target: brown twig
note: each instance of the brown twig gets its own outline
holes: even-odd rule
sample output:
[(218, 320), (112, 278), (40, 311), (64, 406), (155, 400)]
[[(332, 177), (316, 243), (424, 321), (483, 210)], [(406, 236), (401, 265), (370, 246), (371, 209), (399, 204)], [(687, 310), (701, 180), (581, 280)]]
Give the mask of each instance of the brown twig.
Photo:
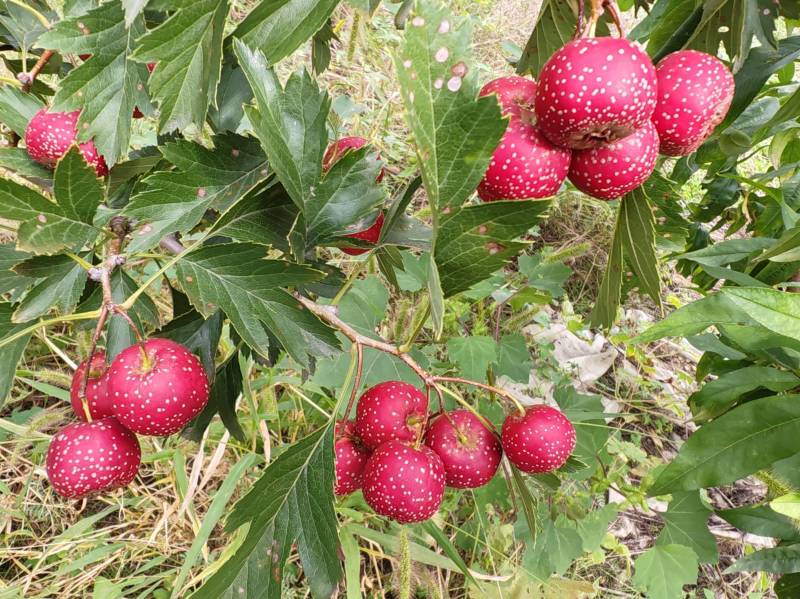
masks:
[(621, 38), (625, 38), (626, 34), (624, 28), (622, 24), (621, 16), (619, 10), (616, 0), (603, 0), (603, 7), (610, 13)]
[(30, 71), (21, 73), (18, 74), (17, 78), (22, 84), (22, 90), (26, 92), (30, 91), (38, 75), (50, 59), (54, 54), (54, 52), (50, 50), (45, 50)]
[(89, 405), (88, 406), (87, 390), (91, 372), (93, 358), (96, 351), (97, 344), (104, 328), (108, 315), (108, 309), (104, 302), (91, 340), (85, 371), (83, 374), (83, 379), (81, 383), (80, 395), (82, 406), (87, 422), (92, 422)]

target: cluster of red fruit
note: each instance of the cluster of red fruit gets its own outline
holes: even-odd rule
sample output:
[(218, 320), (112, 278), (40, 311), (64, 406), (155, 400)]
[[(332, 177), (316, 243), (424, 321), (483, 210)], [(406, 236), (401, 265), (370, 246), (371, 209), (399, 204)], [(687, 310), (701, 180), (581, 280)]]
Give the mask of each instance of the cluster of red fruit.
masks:
[(335, 457), (336, 478), (335, 493), (341, 496), (362, 488), (365, 500), (377, 513), (403, 523), (424, 521), (436, 513), (442, 501), (445, 486), (462, 489), (476, 488), (487, 484), (496, 473), (504, 452), (511, 463), (524, 472), (541, 473), (558, 469), (566, 462), (575, 447), (576, 437), (574, 427), (560, 411), (544, 405), (531, 406), (523, 413), (514, 412), (505, 419), (500, 437), (471, 411), (462, 409), (439, 414), (428, 423), (428, 398), (414, 386), (398, 381), (387, 381), (370, 388), (358, 400), (355, 421), (340, 421), (336, 426)]
[(659, 152), (668, 156), (684, 156), (696, 150), (726, 116), (734, 95), (734, 80), (729, 70), (719, 59), (701, 52), (686, 50), (667, 55), (656, 67), (638, 45), (625, 39), (603, 37), (576, 40), (559, 49), (543, 67), (538, 84), (531, 79), (515, 76), (496, 79), (481, 89), (480, 96), (495, 94), (504, 114), (510, 116), (510, 122), (478, 189), (479, 197), (484, 200), (545, 198), (556, 194), (566, 177), (581, 191), (598, 199), (609, 200), (618, 198), (640, 186), (653, 172)]
[[(69, 425), (54, 436), (48, 450), (46, 461), (47, 477), (57, 493), (67, 498), (79, 498), (128, 485), (137, 474), (141, 460), (141, 450), (135, 433), (143, 435), (164, 436), (178, 432), (205, 407), (209, 396), (208, 378), (198, 358), (182, 345), (167, 339), (151, 339), (123, 350), (108, 367), (104, 351), (95, 352), (89, 364), (85, 360), (74, 373), (70, 393), (72, 408), (81, 422)], [(81, 397), (87, 367), (90, 371), (85, 393), (86, 407)]]

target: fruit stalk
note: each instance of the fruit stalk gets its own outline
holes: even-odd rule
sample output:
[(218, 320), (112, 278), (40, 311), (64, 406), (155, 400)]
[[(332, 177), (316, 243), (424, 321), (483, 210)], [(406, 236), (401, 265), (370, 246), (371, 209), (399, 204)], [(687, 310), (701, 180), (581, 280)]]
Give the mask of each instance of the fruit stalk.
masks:
[(504, 398), (512, 403), (522, 415), (525, 413), (525, 408), (513, 395), (502, 389), (486, 384), (458, 377), (440, 376), (432, 376), (432, 383), (441, 382), (448, 382), (473, 386), (478, 387)]
[(54, 52), (50, 50), (45, 50), (30, 71), (21, 73), (17, 76), (22, 85), (22, 90), (26, 92), (30, 91), (31, 88), (40, 72), (54, 54)]
[(361, 381), (363, 366), (363, 346), (359, 343), (354, 343), (354, 347), (356, 348), (357, 357), (355, 378), (344, 416), (345, 420), (349, 419), (353, 407), (357, 396)]
[(576, 29), (574, 34), (573, 39), (578, 39), (582, 37), (584, 32), (585, 23), (584, 22), (584, 16), (585, 8), (584, 4), (585, 0), (578, 0), (577, 5), (577, 14)]
[(625, 38), (626, 34), (623, 26), (618, 6), (616, 0), (603, 0), (603, 8), (607, 10), (610, 13), (621, 38)]

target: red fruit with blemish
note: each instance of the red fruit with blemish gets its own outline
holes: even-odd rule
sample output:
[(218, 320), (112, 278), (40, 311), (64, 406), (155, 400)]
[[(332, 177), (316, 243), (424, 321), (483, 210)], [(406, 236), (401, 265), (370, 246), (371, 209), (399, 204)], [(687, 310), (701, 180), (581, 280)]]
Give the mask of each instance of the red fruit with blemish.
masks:
[(46, 470), (48, 479), (57, 493), (66, 498), (75, 499), (98, 493), (106, 492), (129, 484), (137, 474), (141, 460), (141, 450), (136, 436), (112, 416), (90, 422), (76, 423), (67, 426), (54, 436), (47, 451)]
[[(361, 240), (373, 245), (377, 244), (384, 222), (385, 218), (383, 213), (380, 213), (373, 225), (366, 229), (356, 233), (345, 235), (344, 237)], [(342, 247), (341, 250), (348, 255), (360, 255), (370, 250), (363, 248), (358, 248)]]
[[(364, 138), (357, 136), (347, 136), (334, 141), (328, 147), (323, 157), (323, 172), (326, 172), (349, 151), (357, 150), (367, 145), (368, 141)], [(383, 168), (376, 179), (376, 182), (381, 182), (385, 173)]]
[(603, 37), (576, 40), (559, 49), (547, 62), (540, 73), (535, 104), (538, 126), (549, 140), (560, 146), (576, 149), (588, 149), (627, 137), (650, 120), (656, 106), (657, 86), (655, 69), (649, 57), (639, 46), (625, 39)]
[[(59, 159), (65, 155), (72, 145), (76, 143), (77, 131), (76, 127), (80, 111), (66, 112), (48, 112), (47, 108), (42, 108), (34, 116), (28, 124), (25, 134), (25, 140), (27, 152), (33, 160), (48, 167), (54, 167)], [(78, 144), (80, 151), (87, 163), (94, 167), (98, 176), (104, 176), (109, 172), (104, 159), (98, 154), (94, 144), (91, 140), (87, 142)]]
[(416, 441), (426, 420), (428, 401), (426, 395), (410, 384), (399, 381), (388, 381), (377, 384), (363, 393), (358, 402), (355, 421), (356, 431), (361, 440), (368, 448), (373, 449), (390, 440)]
[[(93, 353), (88, 382), (86, 389), (86, 397), (91, 418), (94, 420), (113, 415), (110, 398), (108, 391), (108, 368), (104, 351), (100, 350)], [(72, 407), (77, 417), (81, 420), (86, 421), (86, 417), (81, 398), (81, 392), (84, 383), (88, 360), (84, 360), (78, 367), (74, 373), (70, 389), (70, 399)]]
[(111, 364), (108, 375), (112, 408), (117, 419), (130, 430), (143, 435), (166, 436), (179, 431), (195, 417), (207, 404), (209, 395), (209, 386), (206, 374), (198, 358), (182, 345), (167, 339), (149, 339), (143, 345), (137, 344), (122, 351)]
[(371, 452), (366, 448), (356, 434), (354, 421), (348, 421), (337, 422), (335, 434), (336, 438), (334, 446), (335, 454), (335, 468), (336, 480), (334, 488), (335, 495), (342, 496), (353, 492), (362, 487), (364, 468)]
[(442, 461), (434, 451), (424, 445), (417, 449), (405, 442), (395, 440), (384, 443), (374, 451), (368, 460), (364, 471), (363, 492), (366, 502), (379, 514), (393, 519), (401, 523), (421, 522), (428, 519), (435, 514), (441, 504), (445, 487), (445, 470)]
[(519, 469), (528, 473), (539, 473), (548, 472), (559, 468), (565, 464), (575, 447), (576, 436), (573, 424), (558, 410), (542, 404), (526, 408), (524, 415), (516, 412), (508, 416), (503, 424), (501, 435), (502, 447), (509, 460)]
[(486, 84), (479, 92), (479, 97), (495, 94), (503, 113), (519, 117), (523, 112), (533, 111), (537, 86), (535, 81), (529, 78), (513, 75), (495, 79)]
[(652, 119), (657, 129), (660, 140), (660, 153), (670, 156), (684, 156), (696, 150), (726, 117), (734, 95), (735, 85), (733, 76), (724, 63), (714, 56), (694, 50), (684, 50), (667, 55), (656, 67), (658, 82), (658, 102)]
[(488, 483), (496, 473), (502, 457), (502, 449), (499, 439), (471, 411), (461, 409), (438, 416), (431, 422), (426, 433), (425, 442), (441, 459), (446, 473), (446, 482), (448, 486), (456, 488), (478, 488)]
[(574, 152), (568, 178), (578, 189), (593, 197), (604, 200), (616, 199), (638, 187), (647, 180), (654, 170), (659, 150), (659, 139), (654, 125), (650, 121), (632, 135), (602, 147)]
[(555, 195), (566, 178), (570, 166), (571, 151), (554, 145), (544, 137), (537, 127), (519, 118), (512, 117), (505, 133), (493, 155), (490, 164), (478, 189), (478, 195), (484, 201), (545, 198)]

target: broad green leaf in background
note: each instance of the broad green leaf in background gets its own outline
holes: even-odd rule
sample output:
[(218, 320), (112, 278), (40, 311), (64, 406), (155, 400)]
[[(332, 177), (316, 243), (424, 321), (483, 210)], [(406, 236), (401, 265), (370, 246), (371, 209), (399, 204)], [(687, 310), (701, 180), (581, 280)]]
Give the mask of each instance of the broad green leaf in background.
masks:
[(202, 315), (209, 316), (219, 307), (227, 315), (236, 330), (249, 346), (266, 356), (270, 343), (266, 327), (292, 357), (302, 364), (308, 364), (308, 355), (323, 356), (331, 355), (339, 349), (339, 343), (334, 333), (312, 314), (299, 308), (296, 300), (282, 288), (315, 281), (323, 277), (321, 272), (299, 265), (281, 261), (265, 259), (266, 249), (261, 245), (233, 243), (208, 246), (185, 256), (178, 264), (178, 280), (194, 306)]
[(800, 385), (800, 378), (789, 372), (765, 366), (750, 366), (721, 375), (718, 379), (707, 382), (701, 389), (690, 396), (688, 401), (695, 419), (700, 421), (709, 419), (718, 416), (731, 406), (744, 394), (759, 388), (765, 388), (776, 393), (788, 390)]
[(93, 168), (87, 165), (77, 147), (73, 147), (59, 162), (56, 168), (54, 183), (55, 202), (51, 201), (32, 189), (5, 179), (0, 179), (0, 217), (20, 223), (17, 233), (17, 242), (19, 249), (44, 254), (52, 254), (64, 249), (76, 249), (95, 238), (99, 231), (92, 225), (93, 215), (103, 198), (101, 187)]
[(445, 216), (441, 221), (435, 253), (435, 259), (445, 297), (449, 297), (465, 290), (494, 273), (529, 244), (517, 240), (542, 219), (551, 203), (543, 200), (492, 202), (467, 207)]
[(749, 571), (780, 573), (795, 573), (800, 572), (800, 544), (788, 545), (765, 549), (748, 554), (738, 560), (726, 569), (726, 573)]
[(515, 333), (503, 335), (499, 340), (497, 347), (497, 356), (495, 372), (499, 376), (507, 376), (515, 381), (526, 383), (529, 381), (530, 373), (533, 368), (530, 352), (524, 335)]
[(214, 137), (214, 150), (193, 142), (180, 140), (159, 146), (163, 157), (176, 166), (177, 171), (159, 171), (145, 178), (143, 190), (134, 196), (122, 212), (137, 224), (127, 249), (130, 253), (156, 246), (163, 236), (172, 232), (186, 233), (199, 223), (209, 208), (224, 211), (267, 176), (268, 172), (265, 156), (254, 139), (231, 134)]
[(581, 536), (574, 529), (563, 526), (558, 526), (548, 518), (543, 523), (542, 530), (538, 533), (532, 546), (529, 544), (523, 558), (523, 565), (526, 570), (543, 579), (547, 579), (552, 575), (561, 575), (567, 570), (572, 562), (583, 553)]
[(647, 51), (656, 63), (670, 52), (680, 50), (691, 36), (702, 17), (702, 0), (663, 0), (654, 5), (653, 9), (629, 34), (629, 38), (641, 42), (647, 42)]
[[(220, 311), (213, 312), (208, 318), (204, 318), (199, 312), (190, 307), (179, 314), (173, 314), (173, 319), (157, 332), (155, 336), (167, 338), (182, 344), (199, 357), (209, 378), (212, 379), (215, 373), (215, 356), (222, 330), (223, 316)], [(173, 290), (173, 304), (175, 304), (175, 295), (180, 292)], [(188, 298), (180, 294), (184, 300), (188, 305)]]
[(98, 150), (110, 167), (126, 154), (129, 146), (133, 109), (137, 106), (143, 110), (150, 105), (144, 85), (149, 74), (145, 66), (130, 60), (137, 39), (146, 32), (143, 18), (135, 18), (128, 28), (124, 22), (122, 5), (118, 0), (104, 4), (84, 15), (58, 22), (38, 40), (37, 46), (66, 53), (92, 55), (61, 80), (51, 109), (58, 111), (82, 110), (77, 125), (79, 141), (93, 140)]
[(680, 599), (684, 597), (683, 586), (696, 582), (698, 571), (698, 559), (695, 553), (689, 548), (682, 545), (673, 544), (669, 545), (657, 545), (641, 554), (634, 563), (635, 570), (632, 581), (637, 588), (643, 591), (648, 599)]
[(792, 492), (780, 496), (772, 500), (769, 504), (773, 511), (788, 517), (795, 521), (800, 520), (800, 493)]
[(547, 262), (541, 253), (535, 255), (524, 255), (519, 257), (518, 264), (519, 271), (526, 276), (531, 287), (547, 292), (553, 298), (558, 298), (563, 296), (565, 291), (562, 285), (572, 275), (572, 270), (561, 262)]
[(34, 283), (37, 277), (31, 278), (18, 273), (13, 269), (19, 264), (31, 257), (30, 253), (18, 251), (15, 247), (15, 243), (10, 243), (0, 244), (0, 293), (7, 293), (15, 289), (18, 294), (23, 292)]
[(363, 150), (348, 153), (332, 166), (328, 173), (322, 178), (322, 156), (327, 143), (326, 119), (330, 108), (330, 101), (326, 92), (322, 92), (306, 71), (292, 74), (283, 89), (274, 72), (266, 67), (266, 60), (260, 52), (253, 52), (237, 40), (235, 44), (236, 53), (254, 92), (256, 107), (247, 107), (246, 112), (265, 150), (271, 166), (289, 195), (304, 214), (306, 245), (313, 245), (332, 240), (337, 236), (362, 230), (372, 224), (363, 220), (369, 216), (375, 219), (375, 210), (384, 200), (385, 192), (376, 182), (381, 166), (375, 155)]
[[(29, 333), (4, 346), (0, 355), (0, 406), (4, 403), (12, 387), (18, 363), (31, 337)], [(0, 338), (5, 338), (19, 332), (25, 326), (12, 323), (11, 319), (14, 309), (10, 303), (0, 302)]]
[(540, 72), (545, 63), (555, 51), (559, 49), (572, 39), (576, 31), (577, 13), (577, 2), (573, 0), (545, 0), (542, 4), (532, 33), (516, 66), (517, 73), (521, 75), (531, 74), (537, 79)]
[(699, 264), (714, 266), (724, 266), (756, 255), (775, 244), (775, 240), (762, 237), (753, 237), (755, 238), (732, 239), (713, 244), (702, 249), (682, 254), (674, 258), (680, 260), (690, 260)]
[(389, 299), (389, 291), (383, 281), (375, 275), (368, 275), (367, 277), (355, 281), (338, 305), (338, 311), (339, 317), (363, 334), (374, 337), (376, 328), (386, 317)]
[(142, 62), (157, 62), (157, 67), (148, 79), (152, 97), (159, 102), (159, 132), (165, 133), (192, 125), (202, 130), (209, 105), (216, 98), (216, 87), (219, 79), (222, 54), (222, 42), (228, 7), (228, 0), (180, 0), (172, 3), (169, 7), (175, 11), (166, 21), (139, 39), (134, 58)]
[(46, 314), (52, 307), (56, 307), (61, 315), (71, 313), (79, 300), (87, 280), (87, 273), (83, 266), (66, 255), (38, 256), (21, 263), (14, 268), (16, 273), (27, 277), (41, 279), (26, 295), (17, 306), (13, 316), (13, 322), (26, 322)]
[(680, 449), (675, 459), (665, 467), (648, 491), (649, 495), (658, 495), (681, 490), (690, 490), (726, 484), (766, 467), (777, 461), (797, 453), (797, 439), (800, 434), (800, 396), (777, 396), (750, 401), (706, 424), (693, 434)]
[(228, 532), (248, 524), (247, 535), (241, 547), (192, 595), (192, 599), (204, 599), (243, 596), (254, 599), (280, 599), (281, 583), (286, 560), (293, 544), (297, 543), (298, 551), (313, 598), (331, 597), (341, 575), (341, 567), (338, 552), (337, 522), (333, 507), (333, 428), (330, 424), (297, 442), (270, 464), (248, 493), (236, 503), (226, 525)]
[(490, 364), (496, 363), (497, 357), (497, 343), (490, 336), (476, 335), (461, 337), (455, 337), (447, 341), (448, 356), (458, 367), (462, 376), (471, 380), (485, 382), (487, 378), (487, 370)]
[(718, 515), (735, 527), (743, 531), (757, 535), (771, 537), (784, 540), (800, 540), (800, 534), (793, 520), (772, 510), (768, 505), (754, 505), (715, 511)]
[(656, 540), (656, 545), (669, 545), (674, 544), (686, 546), (693, 550), (701, 563), (715, 563), (719, 557), (715, 536), (708, 530), (707, 522), (712, 513), (711, 509), (702, 502), (699, 491), (674, 492), (667, 511), (660, 514), (665, 523), (664, 527)]
[(649, 201), (643, 189), (640, 187), (625, 195), (621, 201), (618, 225), (620, 232), (623, 250), (626, 261), (630, 264), (642, 290), (650, 296), (659, 308), (661, 307), (661, 285), (658, 270), (658, 261), (655, 250), (655, 217)]
[(238, 352), (233, 352), (216, 370), (211, 387), (208, 403), (197, 417), (193, 419), (183, 432), (183, 435), (198, 442), (202, 439), (205, 432), (214, 416), (218, 413), (226, 428), (235, 439), (244, 442), (246, 437), (236, 415), (236, 404), (243, 390), (243, 375), (239, 359)]
[(246, 44), (261, 51), (272, 65), (292, 53), (322, 28), (338, 4), (340, 0), (264, 0), (258, 4), (236, 28), (232, 35)]
[(43, 107), (43, 102), (35, 95), (23, 92), (19, 88), (9, 85), (2, 85), (0, 88), (0, 121), (6, 125), (20, 137), (24, 138), (26, 129), (28, 124), (37, 111)]

